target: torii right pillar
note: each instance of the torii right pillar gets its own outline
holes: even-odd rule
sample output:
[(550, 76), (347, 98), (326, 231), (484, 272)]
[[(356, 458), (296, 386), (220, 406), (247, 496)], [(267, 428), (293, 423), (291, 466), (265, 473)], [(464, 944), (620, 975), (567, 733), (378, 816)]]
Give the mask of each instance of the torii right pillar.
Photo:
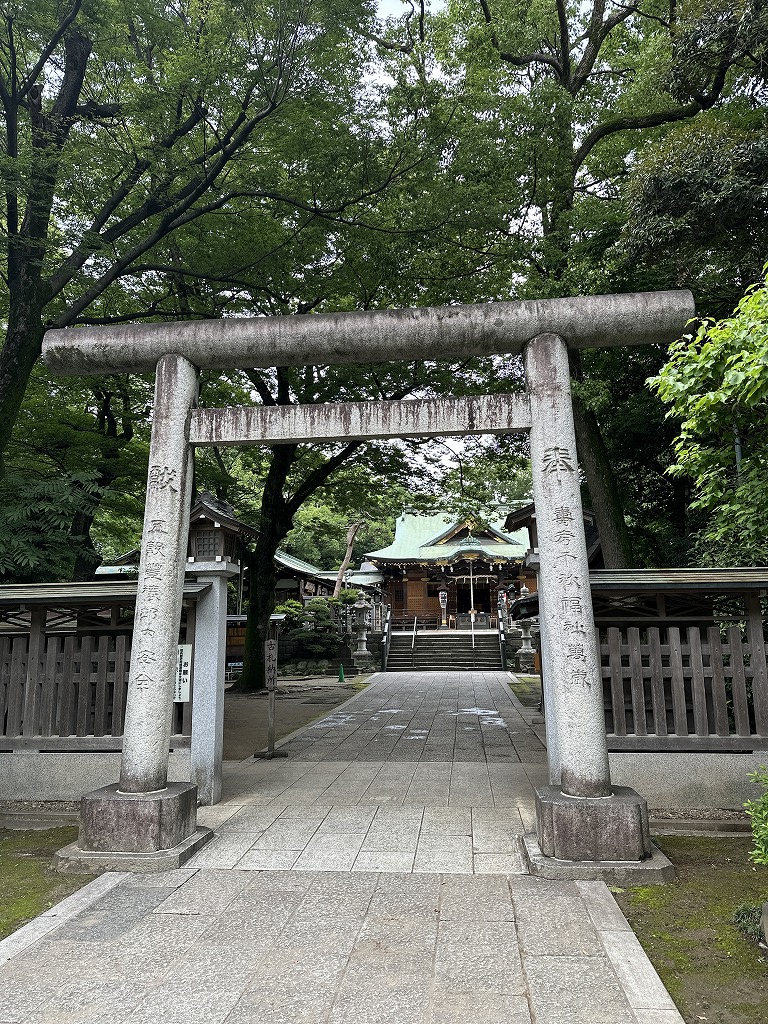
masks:
[(646, 800), (629, 787), (611, 787), (604, 716), (602, 678), (592, 607), (583, 521), (566, 341), (552, 333), (533, 337), (524, 350), (532, 422), (530, 444), (539, 545), (539, 606), (542, 636), (548, 645), (547, 730), (550, 752), (550, 785), (539, 789), (536, 795), (537, 835), (524, 839), (532, 872), (549, 877), (603, 878), (625, 881), (654, 874), (658, 881), (674, 872), (668, 861), (651, 844)]

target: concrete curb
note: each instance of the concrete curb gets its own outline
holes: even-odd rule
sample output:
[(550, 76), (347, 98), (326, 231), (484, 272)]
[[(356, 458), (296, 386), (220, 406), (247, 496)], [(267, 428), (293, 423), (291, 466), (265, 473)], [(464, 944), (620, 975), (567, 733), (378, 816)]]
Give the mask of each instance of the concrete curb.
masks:
[(82, 912), (125, 879), (131, 877), (128, 872), (108, 872), (93, 880), (77, 891), (14, 932), (0, 942), (0, 962), (6, 962), (23, 952), (42, 938)]
[(579, 881), (575, 882), (610, 963), (616, 975), (638, 1024), (685, 1024), (682, 1017), (604, 881)]

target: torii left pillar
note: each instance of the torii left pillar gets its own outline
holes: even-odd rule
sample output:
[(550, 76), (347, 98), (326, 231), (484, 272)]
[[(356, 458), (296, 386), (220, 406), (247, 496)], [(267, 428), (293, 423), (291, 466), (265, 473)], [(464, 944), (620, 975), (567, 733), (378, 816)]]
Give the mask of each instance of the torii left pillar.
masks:
[(189, 423), (198, 395), (198, 369), (180, 355), (164, 355), (157, 364), (153, 423), (124, 733), (120, 781), (82, 797), (79, 842), (58, 854), (58, 867), (103, 866), (152, 871), (179, 866), (212, 836), (211, 830), (197, 827), (197, 785), (168, 781), (169, 754), (178, 641), (186, 560), (192, 475), (192, 452), (189, 442)]

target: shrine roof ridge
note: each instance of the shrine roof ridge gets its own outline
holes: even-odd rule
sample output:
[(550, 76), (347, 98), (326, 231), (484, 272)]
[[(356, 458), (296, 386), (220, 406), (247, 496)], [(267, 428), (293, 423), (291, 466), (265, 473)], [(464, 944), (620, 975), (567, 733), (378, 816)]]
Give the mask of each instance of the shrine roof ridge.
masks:
[(50, 371), (67, 376), (121, 372), (150, 372), (164, 354), (179, 354), (201, 369), (226, 369), (276, 366), (348, 364), (414, 359), (441, 360), (496, 354), (518, 354), (529, 340), (541, 334), (557, 334), (574, 349), (672, 342), (681, 335), (696, 309), (689, 290), (664, 291), (445, 306), (250, 318), (230, 318), (178, 322), (55, 329), (45, 333), (42, 356)]

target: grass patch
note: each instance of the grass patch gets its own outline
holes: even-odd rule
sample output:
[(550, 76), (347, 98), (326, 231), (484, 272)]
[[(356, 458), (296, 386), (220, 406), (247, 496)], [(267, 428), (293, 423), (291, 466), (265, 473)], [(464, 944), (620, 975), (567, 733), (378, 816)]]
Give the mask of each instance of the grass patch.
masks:
[(522, 675), (513, 673), (512, 678), (508, 680), (508, 684), (517, 698), (524, 707), (529, 708), (538, 708), (541, 698), (541, 677), (538, 675)]
[(359, 677), (353, 677), (353, 679), (347, 683), (355, 692), (359, 692), (365, 689), (369, 683), (371, 676), (369, 675)]
[(764, 1024), (768, 1019), (768, 964), (765, 951), (741, 931), (734, 918), (746, 904), (760, 905), (768, 899), (768, 869), (750, 864), (751, 838), (667, 836), (655, 840), (675, 865), (679, 878), (666, 885), (639, 887), (615, 891), (617, 901), (688, 1024)]
[(0, 829), (0, 938), (4, 938), (90, 881), (95, 875), (62, 875), (51, 869), (51, 859), (54, 852), (77, 839), (77, 826), (65, 826), (42, 831), (24, 831)]

